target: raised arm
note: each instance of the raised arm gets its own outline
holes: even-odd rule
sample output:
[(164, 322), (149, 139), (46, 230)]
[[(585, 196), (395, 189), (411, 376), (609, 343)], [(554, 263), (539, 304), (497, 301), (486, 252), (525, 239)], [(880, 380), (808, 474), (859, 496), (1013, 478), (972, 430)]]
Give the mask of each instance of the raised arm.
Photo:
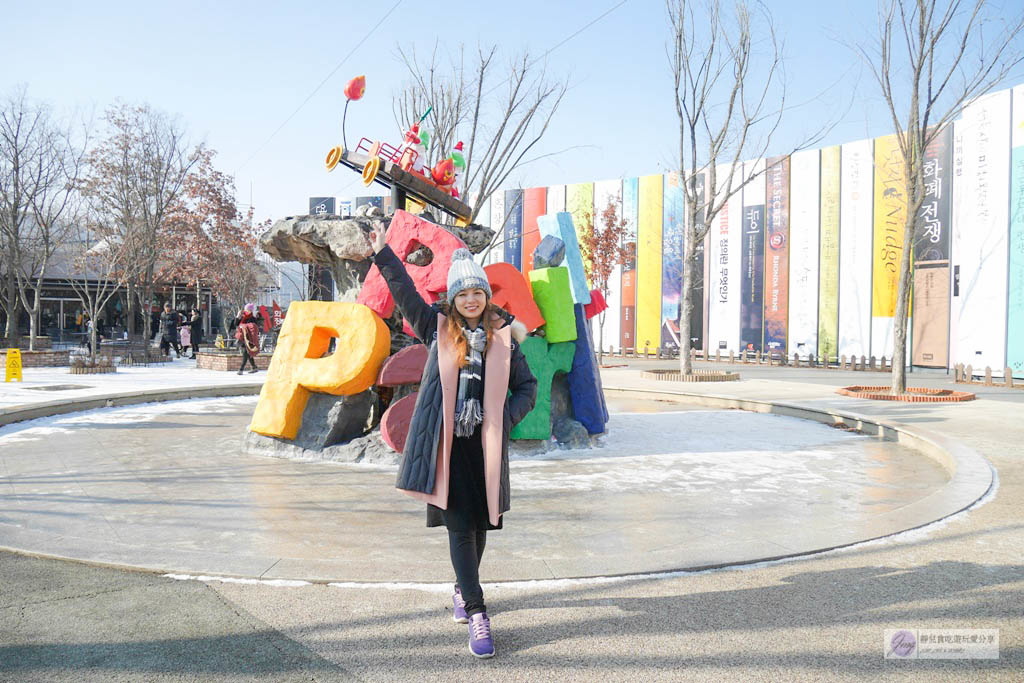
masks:
[(383, 231), (374, 229), (371, 233), (371, 242), (374, 252), (374, 261), (381, 273), (404, 319), (409, 323), (418, 339), (426, 344), (430, 343), (437, 326), (437, 314), (433, 308), (423, 300), (400, 259), (386, 243)]

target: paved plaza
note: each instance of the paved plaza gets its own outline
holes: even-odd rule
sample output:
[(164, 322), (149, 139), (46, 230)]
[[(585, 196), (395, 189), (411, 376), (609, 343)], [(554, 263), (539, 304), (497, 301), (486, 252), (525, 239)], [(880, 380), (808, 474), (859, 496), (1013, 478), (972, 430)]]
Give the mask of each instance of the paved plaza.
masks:
[[(22, 551), (0, 553), (0, 680), (442, 680), (469, 673), (499, 680), (904, 680), (1019, 680), (1024, 668), (1022, 454), (1024, 391), (975, 386), (980, 400), (960, 405), (879, 403), (837, 396), (836, 386), (887, 380), (885, 375), (788, 368), (740, 367), (742, 382), (698, 385), (645, 380), (640, 372), (671, 363), (636, 361), (604, 372), (615, 428), (595, 454), (556, 453), (512, 462), (513, 505), (504, 530), (491, 535), (482, 571), (499, 654), (493, 662), (470, 661), (462, 627), (452, 624), (444, 535), (424, 528), (420, 506), (393, 492), (393, 468), (268, 459), (238, 452), (259, 377), (196, 371), (184, 362), (113, 378), (71, 376), (52, 371), (0, 389), (0, 411), (27, 416), (65, 411), (68, 398), (110, 408), (0, 426), (0, 545)], [(884, 660), (883, 633), (888, 628), (996, 628), (1001, 633), (999, 660)], [(789, 415), (801, 410), (863, 418), (865, 425), (897, 426), (955, 456), (955, 460)], [(198, 400), (137, 404), (148, 391), (195, 391)], [(912, 385), (952, 387), (945, 374), (912, 375)], [(764, 414), (726, 410), (729, 400), (766, 409)], [(35, 390), (63, 384), (79, 389)]]

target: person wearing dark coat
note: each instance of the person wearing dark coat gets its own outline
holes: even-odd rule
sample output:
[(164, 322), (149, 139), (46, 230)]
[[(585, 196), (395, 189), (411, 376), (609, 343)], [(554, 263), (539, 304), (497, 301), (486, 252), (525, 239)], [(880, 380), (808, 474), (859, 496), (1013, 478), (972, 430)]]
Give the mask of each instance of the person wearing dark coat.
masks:
[(173, 310), (169, 302), (164, 304), (164, 310), (160, 317), (160, 322), (159, 326), (160, 334), (160, 347), (162, 352), (165, 356), (169, 356), (169, 351), (172, 346), (178, 358), (182, 357), (178, 339), (178, 328), (181, 322), (181, 318), (180, 314)]
[(455, 250), (448, 276), (447, 300), (430, 306), (420, 297), (402, 262), (386, 244), (382, 230), (371, 232), (375, 261), (401, 313), (419, 340), (428, 346), (428, 353), (395, 487), (427, 503), (427, 526), (447, 526), (451, 562), (457, 581), (453, 598), (455, 621), (469, 624), (469, 648), (474, 656), (482, 658), (494, 656), (494, 643), (479, 578), (479, 570), (488, 530), (502, 529), (504, 513), (510, 509), (508, 446), (511, 429), (531, 411), (536, 401), (537, 383), (519, 346), (526, 336), (526, 327), (491, 302), (491, 289), (484, 272), (466, 249)]
[(200, 312), (196, 307), (191, 310), (191, 317), (188, 323), (191, 334), (192, 357), (194, 359), (202, 341), (202, 320)]

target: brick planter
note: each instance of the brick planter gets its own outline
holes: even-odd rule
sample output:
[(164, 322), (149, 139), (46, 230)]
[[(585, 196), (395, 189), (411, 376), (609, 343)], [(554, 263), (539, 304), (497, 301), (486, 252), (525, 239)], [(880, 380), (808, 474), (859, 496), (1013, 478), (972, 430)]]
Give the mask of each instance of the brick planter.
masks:
[(111, 365), (109, 366), (98, 366), (94, 367), (84, 366), (72, 366), (68, 369), (70, 374), (108, 374), (116, 372), (116, 366)]
[(973, 400), (977, 397), (974, 393), (940, 389), (916, 388), (907, 388), (905, 394), (897, 395), (890, 394), (891, 388), (886, 386), (863, 386), (855, 385), (837, 389), (837, 394), (858, 398), (908, 402), (963, 402)]
[[(70, 363), (69, 357), (71, 352), (66, 350), (31, 351), (21, 351), (22, 368), (37, 367), (57, 367), (68, 366)], [(6, 364), (6, 351), (0, 351), (0, 365)]]
[[(200, 351), (197, 355), (197, 369), (224, 371), (237, 371), (241, 363), (242, 356), (237, 353), (228, 353)], [(260, 353), (255, 359), (258, 369), (263, 370), (267, 370), (271, 360), (272, 354), (266, 353)], [(252, 368), (247, 363), (247, 369)]]
[(697, 382), (714, 382), (737, 381), (740, 379), (739, 373), (735, 372), (711, 370), (693, 370), (691, 375), (685, 375), (680, 372), (672, 370), (654, 370), (642, 372), (642, 378), (664, 381)]
[[(35, 350), (40, 351), (44, 351), (52, 349), (52, 341), (50, 337), (46, 336), (37, 336), (35, 339)], [(28, 336), (23, 336), (19, 338), (18, 348), (26, 351), (29, 347), (29, 340)], [(6, 337), (0, 337), (0, 348), (9, 348)]]

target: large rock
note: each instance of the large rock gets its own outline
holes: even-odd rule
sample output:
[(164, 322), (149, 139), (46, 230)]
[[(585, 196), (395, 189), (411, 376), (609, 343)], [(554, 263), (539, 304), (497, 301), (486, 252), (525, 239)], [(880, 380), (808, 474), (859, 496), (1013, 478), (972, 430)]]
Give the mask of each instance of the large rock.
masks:
[(358, 394), (346, 396), (337, 396), (315, 392), (311, 393), (302, 416), (302, 424), (295, 438), (292, 442), (296, 447), (312, 450), (322, 450), (327, 447), (363, 436), (372, 428), (374, 409), (378, 398), (375, 390), (369, 389)]
[(561, 238), (553, 235), (545, 235), (533, 252), (533, 264), (535, 269), (560, 266), (564, 260), (565, 256), (565, 245)]
[(495, 233), (491, 228), (476, 224), (472, 224), (463, 227), (457, 226), (443, 226), (448, 230), (457, 236), (464, 242), (471, 253), (478, 254), (484, 251), (490, 244), (494, 237)]
[(567, 449), (577, 449), (590, 448), (592, 444), (587, 428), (577, 421), (569, 418), (563, 418), (555, 421), (552, 427), (552, 432), (560, 447)]
[(355, 462), (374, 463), (393, 465), (398, 463), (401, 456), (384, 443), (377, 431), (348, 442), (327, 447), (321, 450), (305, 449), (291, 442), (251, 432), (247, 432), (243, 440), (243, 452), (250, 455), (257, 455), (305, 461)]
[(260, 247), (276, 261), (296, 261), (308, 264), (316, 264), (330, 269), (334, 279), (337, 301), (355, 301), (369, 268), (372, 249), (369, 238), (370, 231), (376, 228), (385, 230), (388, 222), (380, 217), (357, 216), (345, 218), (334, 215), (305, 215), (277, 220), (260, 238)]

